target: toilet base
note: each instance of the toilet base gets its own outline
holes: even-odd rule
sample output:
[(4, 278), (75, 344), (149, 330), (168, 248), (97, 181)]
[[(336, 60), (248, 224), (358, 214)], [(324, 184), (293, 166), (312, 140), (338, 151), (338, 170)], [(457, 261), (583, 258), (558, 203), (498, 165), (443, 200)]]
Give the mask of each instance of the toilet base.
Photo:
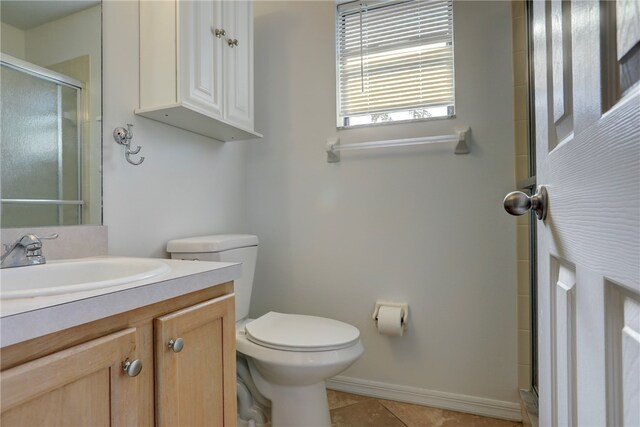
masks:
[(307, 386), (290, 387), (274, 385), (274, 394), (271, 398), (272, 404), (272, 425), (278, 427), (298, 427), (302, 426), (311, 427), (331, 427), (331, 421), (326, 392), (325, 382)]
[(258, 390), (271, 401), (271, 423), (273, 427), (331, 427), (331, 421), (325, 385), (324, 381), (309, 385), (299, 386), (291, 386), (268, 383), (258, 372), (253, 361), (249, 359), (249, 365), (252, 377)]
[(271, 422), (263, 423), (257, 423), (253, 420), (249, 421), (242, 419), (238, 416), (236, 419), (236, 426), (239, 427), (272, 427), (272, 423)]

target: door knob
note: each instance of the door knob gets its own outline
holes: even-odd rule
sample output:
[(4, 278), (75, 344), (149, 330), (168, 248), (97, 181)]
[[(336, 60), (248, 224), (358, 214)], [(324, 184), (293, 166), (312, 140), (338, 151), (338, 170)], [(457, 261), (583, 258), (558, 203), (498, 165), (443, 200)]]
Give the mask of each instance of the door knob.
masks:
[(522, 192), (518, 191), (508, 193), (503, 202), (505, 210), (511, 215), (518, 216), (525, 214), (530, 209), (536, 212), (537, 218), (545, 221), (548, 209), (548, 193), (545, 186), (540, 186), (532, 197)]
[(142, 362), (140, 359), (136, 359), (132, 361), (128, 359), (126, 359), (124, 363), (123, 361), (122, 368), (123, 370), (128, 376), (133, 377), (137, 376), (141, 371), (143, 366)]
[(182, 338), (178, 338), (174, 340), (173, 339), (169, 340), (168, 345), (168, 347), (177, 353), (181, 351), (183, 349), (184, 345), (184, 341)]

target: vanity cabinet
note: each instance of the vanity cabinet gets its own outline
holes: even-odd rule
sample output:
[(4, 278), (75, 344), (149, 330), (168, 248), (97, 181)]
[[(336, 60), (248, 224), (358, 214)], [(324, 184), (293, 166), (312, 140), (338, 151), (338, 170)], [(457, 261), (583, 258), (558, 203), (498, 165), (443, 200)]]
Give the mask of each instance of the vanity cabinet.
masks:
[[(3, 348), (0, 353), (1, 426), (30, 426), (41, 425), (74, 426), (84, 425), (141, 426), (236, 426), (235, 345), (235, 322), (233, 284), (229, 282), (86, 324)], [(123, 363), (127, 360), (140, 360), (143, 369), (139, 372), (123, 370)], [(179, 350), (175, 343), (179, 337), (182, 345)]]
[(182, 0), (166, 1), (140, 0), (140, 108), (136, 110), (137, 114), (222, 141), (239, 140), (258, 138), (262, 136), (254, 131), (253, 46), (253, 22), (252, 3), (248, 1), (196, 1)]

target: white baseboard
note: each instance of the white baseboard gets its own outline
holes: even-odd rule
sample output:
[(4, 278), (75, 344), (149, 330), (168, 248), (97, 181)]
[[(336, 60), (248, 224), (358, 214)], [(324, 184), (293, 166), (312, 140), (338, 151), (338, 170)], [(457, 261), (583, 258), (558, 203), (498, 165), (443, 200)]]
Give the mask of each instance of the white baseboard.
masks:
[(521, 413), (520, 404), (516, 402), (501, 401), (472, 396), (456, 394), (419, 388), (366, 380), (342, 376), (337, 376), (326, 381), (327, 388), (334, 390), (363, 395), (377, 398), (397, 401), (457, 411), (491, 417), (516, 421), (521, 421)]

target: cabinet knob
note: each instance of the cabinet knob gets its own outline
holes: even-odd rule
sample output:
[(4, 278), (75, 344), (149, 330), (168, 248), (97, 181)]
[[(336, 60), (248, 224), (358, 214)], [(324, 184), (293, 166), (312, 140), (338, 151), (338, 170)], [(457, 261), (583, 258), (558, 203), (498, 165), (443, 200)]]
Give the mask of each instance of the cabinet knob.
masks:
[(230, 47), (233, 48), (237, 46), (238, 46), (239, 43), (237, 39), (228, 39), (227, 42)]
[(130, 377), (135, 377), (141, 372), (143, 365), (141, 359), (136, 359), (131, 362), (128, 358), (123, 362), (122, 367), (123, 371)]
[(220, 38), (224, 37), (226, 35), (226, 31), (223, 29), (219, 29), (212, 26), (211, 29), (215, 37)]
[(177, 353), (181, 351), (183, 349), (184, 345), (184, 341), (182, 338), (178, 338), (174, 340), (173, 339), (169, 340), (168, 345), (168, 347)]

